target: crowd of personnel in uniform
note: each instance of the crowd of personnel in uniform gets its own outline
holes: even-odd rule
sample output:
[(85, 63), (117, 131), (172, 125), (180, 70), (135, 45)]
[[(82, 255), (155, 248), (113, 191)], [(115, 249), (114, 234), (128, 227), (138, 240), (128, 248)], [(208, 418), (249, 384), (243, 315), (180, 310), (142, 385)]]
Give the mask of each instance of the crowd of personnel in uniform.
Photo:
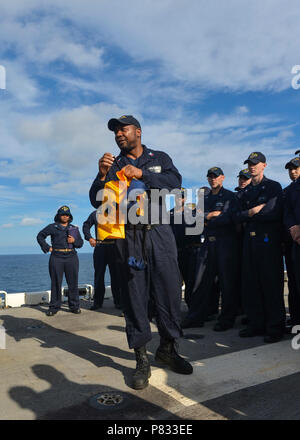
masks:
[[(184, 193), (175, 199), (175, 207), (170, 211), (171, 225), (164, 224), (161, 202), (149, 196), (149, 208), (155, 206), (160, 214), (159, 224), (149, 221), (148, 225), (126, 223), (125, 228), (125, 239), (97, 241), (96, 210), (91, 214), (83, 225), (84, 238), (94, 247), (95, 291), (93, 310), (101, 309), (105, 293), (104, 274), (107, 263), (110, 269), (113, 298), (117, 308), (122, 308), (125, 317), (128, 346), (134, 350), (137, 362), (132, 381), (133, 389), (142, 389), (147, 386), (151, 371), (146, 345), (152, 338), (149, 320), (154, 316), (161, 342), (155, 354), (156, 361), (180, 374), (192, 374), (192, 365), (178, 354), (176, 340), (182, 336), (182, 328), (201, 327), (208, 320), (218, 314), (214, 331), (224, 331), (232, 327), (238, 314), (244, 314), (246, 327), (239, 332), (240, 337), (263, 335), (265, 342), (276, 342), (282, 338), (286, 330), (286, 317), (283, 294), (284, 282), (283, 253), (288, 273), (290, 325), (300, 324), (300, 251), (300, 169), (299, 156), (285, 164), (293, 181), (283, 192), (280, 184), (264, 176), (266, 158), (261, 152), (252, 152), (244, 162), (248, 167), (239, 173), (239, 183), (235, 193), (223, 188), (224, 174), (220, 167), (210, 168), (207, 173), (209, 186), (199, 190), (204, 196), (204, 229), (201, 235), (191, 237), (185, 233), (185, 223), (178, 225), (172, 220), (177, 212), (183, 212), (185, 201)], [(97, 209), (101, 204), (97, 197), (98, 192), (104, 188), (107, 182), (118, 180), (118, 173), (121, 169), (127, 179), (139, 179), (141, 187), (147, 191), (153, 189), (181, 189), (182, 178), (169, 156), (164, 152), (151, 149), (141, 143), (142, 130), (139, 122), (130, 114), (108, 121), (108, 127), (114, 134), (120, 153), (118, 157), (106, 152), (99, 160), (98, 173), (90, 189), (89, 195), (92, 206)], [(50, 224), (38, 234), (37, 239), (44, 253), (51, 251), (49, 269), (51, 280), (51, 299), (47, 316), (54, 316), (61, 307), (61, 285), (64, 272), (69, 288), (69, 307), (72, 313), (80, 313), (78, 290), (78, 260), (76, 249), (84, 245), (79, 230), (71, 224), (72, 216), (68, 207), (63, 205), (57, 212), (54, 224)], [(181, 321), (182, 280), (185, 285), (185, 300), (188, 307), (187, 316)], [(95, 225), (95, 238), (91, 236), (90, 229)], [(45, 240), (51, 235), (51, 247)]]
[[(245, 315), (241, 322), (247, 326), (238, 333), (240, 337), (263, 335), (266, 343), (279, 341), (286, 332), (290, 332), (294, 325), (300, 324), (300, 291), (299, 250), (300, 161), (299, 157), (292, 158), (285, 166), (293, 183), (283, 190), (280, 184), (264, 176), (266, 157), (261, 152), (253, 152), (244, 163), (249, 167), (240, 171), (238, 177), (238, 185), (233, 193), (223, 187), (224, 174), (221, 168), (217, 167), (210, 168), (206, 174), (210, 188), (204, 186), (204, 229), (201, 236), (189, 236), (184, 233), (185, 227), (184, 219), (181, 225), (172, 223), (178, 250), (178, 262), (185, 285), (185, 301), (188, 307), (188, 312), (182, 323), (182, 328), (202, 327), (204, 323), (218, 317), (213, 331), (224, 331), (233, 327), (237, 315)], [(288, 299), (290, 318), (286, 324), (286, 317), (284, 301), (284, 274), (283, 255), (285, 259), (288, 278)], [(176, 212), (184, 214), (185, 190), (176, 198), (176, 206), (172, 209), (171, 220)]]

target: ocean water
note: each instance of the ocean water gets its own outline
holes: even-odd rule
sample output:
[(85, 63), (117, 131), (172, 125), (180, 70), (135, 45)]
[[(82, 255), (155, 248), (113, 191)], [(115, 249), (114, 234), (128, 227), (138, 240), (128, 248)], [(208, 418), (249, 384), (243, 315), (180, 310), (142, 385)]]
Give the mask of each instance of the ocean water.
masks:
[[(36, 292), (46, 290), (50, 290), (50, 278), (48, 268), (48, 263), (50, 254), (34, 254), (32, 255), (0, 255), (0, 290), (4, 290), (8, 293), (27, 292)], [(93, 266), (93, 253), (78, 253), (79, 261), (79, 284), (93, 284), (94, 271)], [(109, 285), (110, 283), (109, 271), (107, 270), (105, 276), (105, 284)], [(64, 276), (62, 286), (67, 286)]]

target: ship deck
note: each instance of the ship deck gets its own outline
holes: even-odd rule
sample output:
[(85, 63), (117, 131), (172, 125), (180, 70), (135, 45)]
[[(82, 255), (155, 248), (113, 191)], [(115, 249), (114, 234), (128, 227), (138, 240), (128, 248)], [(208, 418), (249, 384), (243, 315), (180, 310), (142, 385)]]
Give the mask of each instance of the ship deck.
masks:
[[(78, 315), (71, 314), (66, 306), (56, 315), (50, 318), (45, 315), (46, 305), (30, 306), (0, 310), (0, 324), (5, 328), (6, 348), (0, 350), (1, 397), (0, 410), (0, 420), (19, 420), (178, 420), (253, 420), (300, 419), (300, 372), (299, 351), (292, 348), (290, 334), (281, 341), (273, 344), (265, 344), (260, 336), (246, 339), (238, 337), (238, 330), (242, 328), (239, 317), (234, 328), (221, 333), (212, 330), (215, 321), (207, 322), (203, 328), (185, 329), (183, 338), (179, 342), (180, 354), (191, 360), (195, 371), (191, 376), (178, 375), (156, 364), (154, 356), (159, 340), (156, 326), (152, 323), (153, 339), (147, 346), (152, 366), (152, 374), (147, 388), (138, 392), (130, 387), (130, 378), (135, 366), (134, 352), (128, 349), (125, 331), (124, 319), (114, 307), (111, 299), (106, 299), (102, 311), (89, 311), (90, 301), (81, 300), (82, 313)], [(186, 309), (182, 302), (182, 314)]]

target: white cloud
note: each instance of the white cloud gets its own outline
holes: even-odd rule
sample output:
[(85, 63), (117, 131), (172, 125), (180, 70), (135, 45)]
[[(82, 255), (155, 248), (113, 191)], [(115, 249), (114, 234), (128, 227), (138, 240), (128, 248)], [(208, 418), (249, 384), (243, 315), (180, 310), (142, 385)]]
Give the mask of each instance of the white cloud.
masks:
[(44, 222), (40, 219), (35, 217), (25, 217), (20, 221), (20, 225), (23, 226), (32, 226), (37, 225), (42, 223)]
[[(275, 176), (286, 179), (280, 164), (291, 154), (287, 150), (293, 141), (294, 127), (276, 114), (255, 115), (243, 101), (234, 109), (223, 113), (216, 111), (205, 114), (203, 95), (212, 90), (279, 90), (290, 85), (290, 67), (299, 61), (292, 59), (298, 52), (300, 10), (295, 1), (289, 1), (289, 8), (280, 8), (280, 0), (250, 1), (207, 2), (190, 0), (189, 6), (178, 0), (156, 2), (132, 0), (130, 9), (123, 1), (84, 2), (73, 0), (72, 5), (52, 0), (50, 7), (38, 0), (28, 2), (25, 8), (17, 8), (21, 2), (12, 1), (0, 6), (0, 34), (5, 51), (15, 51), (15, 59), (6, 62), (8, 91), (12, 96), (0, 108), (0, 117), (5, 123), (0, 124), (0, 177), (18, 180), (22, 186), (22, 196), (11, 190), (2, 191), (6, 201), (15, 201), (27, 193), (48, 196), (75, 194), (85, 196), (97, 171), (97, 160), (106, 151), (119, 152), (112, 135), (107, 129), (107, 122), (110, 117), (130, 111), (142, 121), (143, 139), (148, 145), (168, 151), (185, 178), (196, 183), (205, 172), (208, 165), (224, 164), (227, 176), (235, 175), (250, 151), (260, 149), (270, 156), (270, 171), (276, 170)], [(44, 98), (58, 91), (45, 88), (39, 78), (60, 82), (58, 88), (71, 96), (101, 96), (90, 101), (100, 103), (92, 105), (78, 105), (72, 101), (72, 108), (49, 109), (47, 103), (36, 110), (34, 106), (43, 103)], [(116, 50), (121, 48), (122, 61), (116, 63)], [(18, 104), (32, 107), (26, 111), (18, 112)], [(202, 118), (188, 106), (197, 104)], [(64, 69), (64, 62), (72, 65), (76, 69)], [(54, 68), (53, 61), (63, 62)], [(108, 102), (99, 102), (104, 97)]]
[(137, 61), (158, 61), (169, 75), (184, 81), (190, 81), (210, 89), (228, 88), (232, 90), (281, 90), (290, 86), (291, 77), (290, 72), (292, 65), (297, 64), (298, 44), (300, 37), (299, 19), (300, 15), (298, 0), (289, 0), (288, 5), (279, 0), (251, 0), (229, 0), (225, 2), (218, 0), (207, 1), (203, 0), (190, 0), (188, 6), (180, 0), (163, 0), (159, 2), (132, 0), (129, 8), (127, 3), (121, 0), (112, 2), (108, 0), (97, 3), (91, 0), (84, 1), (73, 0), (71, 6), (66, 3), (60, 12), (79, 26), (84, 28), (87, 22), (89, 29), (101, 29), (101, 35), (121, 48)]
[[(124, 113), (125, 109), (112, 105), (103, 103), (90, 106), (83, 106), (72, 109), (65, 109), (40, 116), (19, 117), (16, 132), (18, 142), (27, 153), (20, 163), (12, 153), (13, 161), (7, 160), (0, 168), (0, 175), (12, 178), (18, 175), (25, 192), (48, 196), (75, 194), (88, 196), (88, 191), (97, 171), (97, 160), (107, 151), (117, 154), (119, 150), (115, 143), (113, 135), (107, 128), (107, 122), (110, 117)], [(207, 167), (218, 165), (222, 167), (228, 176), (232, 176), (230, 183), (233, 187), (236, 173), (243, 167), (243, 162), (251, 151), (263, 151), (273, 163), (279, 158), (275, 176), (286, 181), (286, 174), (280, 167), (280, 161), (285, 161), (292, 153), (287, 150), (294, 138), (293, 125), (287, 123), (276, 114), (267, 114), (263, 116), (252, 114), (250, 109), (245, 106), (239, 106), (230, 113), (214, 113), (204, 118), (200, 122), (196, 116), (178, 114), (176, 118), (159, 122), (145, 121), (137, 114), (142, 124), (143, 134), (143, 142), (151, 147), (167, 151), (173, 159), (185, 179), (195, 183), (204, 178)], [(270, 170), (275, 169), (273, 164)]]
[(5, 67), (6, 71), (6, 86), (5, 95), (8, 99), (11, 98), (11, 104), (17, 105), (16, 103), (24, 107), (31, 107), (37, 105), (37, 100), (42, 94), (36, 81), (30, 77), (25, 68), (19, 61), (4, 60), (3, 63)]
[[(61, 21), (61, 17), (58, 12), (55, 17), (50, 11), (47, 16), (38, 18), (33, 16), (27, 15), (25, 20), (20, 20), (15, 17), (11, 17), (6, 19), (2, 18), (0, 33), (1, 40), (18, 54), (18, 59), (23, 62), (28, 61), (36, 63), (36, 66), (39, 72), (42, 65), (47, 64), (59, 60), (72, 64), (78, 68), (88, 69), (101, 67), (104, 64), (102, 59), (104, 52), (103, 47), (96, 47), (91, 44), (91, 39), (87, 40), (78, 27), (75, 33), (71, 26), (67, 26)], [(38, 7), (34, 10), (38, 11)]]
[(4, 229), (8, 229), (13, 227), (15, 226), (11, 223), (6, 223), (8, 224), (2, 224), (0, 227)]
[[(190, 0), (188, 6), (181, 0), (163, 0), (159, 2), (131, 0), (130, 7), (122, 0), (103, 0), (97, 3), (93, 0), (65, 2), (54, 0), (47, 6), (40, 0), (28, 2), (28, 7), (17, 9), (19, 1), (11, 0), (8, 5), (2, 6), (2, 19), (0, 35), (4, 45), (9, 41), (15, 44), (21, 57), (40, 64), (62, 59), (80, 68), (94, 68), (103, 66), (103, 42), (120, 48), (134, 60), (140, 63), (154, 61), (168, 78), (176, 78), (187, 83), (192, 83), (211, 90), (219, 89), (242, 90), (282, 90), (291, 86), (291, 67), (298, 63), (298, 44), (300, 37), (299, 19), (300, 15), (298, 0), (290, 0), (287, 5), (280, 0), (229, 0), (225, 2), (218, 0)], [(27, 22), (19, 20), (26, 14)]]
[(146, 126), (144, 130), (144, 141), (149, 139), (149, 146), (168, 152), (185, 180), (190, 182), (194, 185), (205, 182), (207, 169), (213, 166), (219, 166), (223, 169), (226, 176), (226, 187), (236, 187), (236, 176), (239, 170), (245, 167), (242, 163), (252, 151), (263, 151), (267, 157), (268, 164), (267, 175), (275, 180), (288, 183), (288, 177), (284, 165), (289, 157), (293, 154), (293, 149), (288, 147), (293, 139), (293, 132), (276, 115), (266, 115), (262, 117), (251, 115), (250, 111), (240, 114), (236, 111), (230, 114), (215, 114), (204, 119), (199, 125), (190, 120), (168, 121), (158, 124)]

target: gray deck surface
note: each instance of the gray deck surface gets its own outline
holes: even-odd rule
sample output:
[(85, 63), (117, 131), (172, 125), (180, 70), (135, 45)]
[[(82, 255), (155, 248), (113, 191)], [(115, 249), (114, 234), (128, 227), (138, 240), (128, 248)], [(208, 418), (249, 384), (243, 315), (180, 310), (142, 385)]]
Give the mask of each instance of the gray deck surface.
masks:
[[(291, 348), (291, 336), (285, 336), (284, 340), (274, 344), (265, 344), (262, 337), (243, 339), (238, 336), (238, 330), (242, 328), (239, 317), (234, 328), (218, 334), (212, 330), (214, 321), (206, 323), (204, 328), (184, 330), (185, 336), (179, 343), (179, 352), (193, 363), (194, 373), (189, 376), (178, 375), (157, 365), (153, 356), (160, 340), (155, 324), (151, 324), (154, 338), (147, 346), (152, 365), (152, 374), (149, 387), (141, 391), (135, 391), (130, 386), (131, 375), (135, 367), (134, 352), (128, 349), (123, 318), (118, 310), (114, 309), (111, 299), (106, 299), (102, 311), (89, 311), (89, 301), (81, 301), (82, 313), (77, 316), (69, 312), (67, 306), (54, 317), (45, 316), (46, 305), (5, 309), (0, 311), (0, 325), (4, 326), (6, 333), (6, 349), (0, 349), (0, 419), (19, 420), (44, 419), (95, 420), (167, 420), (300, 419), (300, 351)], [(117, 398), (121, 395), (123, 403), (115, 405), (100, 405), (96, 398), (108, 392)], [(182, 303), (183, 316), (187, 307)]]

